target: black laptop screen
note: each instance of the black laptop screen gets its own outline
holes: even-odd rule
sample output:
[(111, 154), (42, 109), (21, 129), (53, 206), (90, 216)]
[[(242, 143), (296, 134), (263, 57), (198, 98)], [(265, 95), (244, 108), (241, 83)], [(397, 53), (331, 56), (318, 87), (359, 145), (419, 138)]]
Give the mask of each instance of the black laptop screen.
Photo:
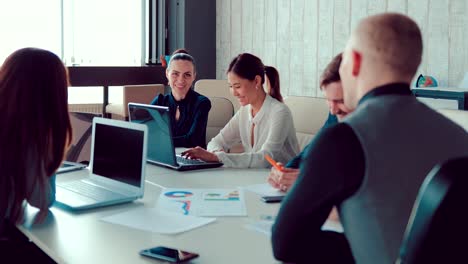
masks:
[(97, 123), (95, 128), (93, 158), (93, 165), (92, 169), (94, 174), (139, 187), (141, 183), (142, 175), (142, 161), (144, 138), (144, 132), (138, 130), (107, 125)]
[(147, 158), (152, 161), (155, 161), (176, 166), (177, 164), (175, 157), (171, 131), (170, 130), (170, 118), (168, 109), (164, 107), (159, 107), (141, 106), (129, 105), (129, 113), (131, 122), (137, 123), (146, 124), (148, 128), (148, 141)]

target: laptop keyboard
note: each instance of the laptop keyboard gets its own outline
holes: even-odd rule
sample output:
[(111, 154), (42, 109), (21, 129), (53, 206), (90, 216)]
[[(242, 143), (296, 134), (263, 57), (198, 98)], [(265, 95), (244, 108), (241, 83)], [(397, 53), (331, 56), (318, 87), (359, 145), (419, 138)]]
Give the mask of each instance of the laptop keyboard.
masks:
[(109, 200), (114, 199), (124, 198), (125, 196), (121, 194), (110, 191), (101, 187), (86, 183), (82, 181), (71, 181), (67, 182), (57, 183), (57, 186), (59, 186), (70, 191), (72, 191), (88, 197), (93, 199), (97, 201)]
[(200, 160), (190, 159), (185, 158), (180, 156), (176, 156), (177, 162), (177, 163), (182, 164), (196, 165), (197, 164), (205, 164), (206, 162)]

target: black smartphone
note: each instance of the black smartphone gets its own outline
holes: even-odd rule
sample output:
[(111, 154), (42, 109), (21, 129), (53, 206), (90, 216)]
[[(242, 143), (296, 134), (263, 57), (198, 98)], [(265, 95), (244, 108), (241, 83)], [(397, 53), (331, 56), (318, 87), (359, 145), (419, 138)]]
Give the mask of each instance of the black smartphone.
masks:
[(263, 202), (268, 203), (276, 203), (281, 202), (284, 197), (284, 195), (279, 195), (281, 196), (262, 196), (261, 199)]
[(140, 255), (141, 255), (167, 261), (169, 262), (178, 263), (184, 262), (195, 258), (199, 256), (198, 254), (171, 248), (160, 246), (158, 246), (140, 251)]

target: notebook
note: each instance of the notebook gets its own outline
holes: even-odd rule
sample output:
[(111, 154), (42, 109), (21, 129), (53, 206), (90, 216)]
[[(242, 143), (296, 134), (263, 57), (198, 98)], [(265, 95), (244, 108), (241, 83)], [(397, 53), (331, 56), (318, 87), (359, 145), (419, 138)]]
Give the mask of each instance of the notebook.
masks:
[(91, 158), (90, 162), (89, 177), (82, 179), (63, 182), (57, 182), (56, 193), (56, 200), (57, 204), (75, 210), (88, 209), (108, 205), (129, 202), (143, 197), (147, 146), (147, 127), (144, 125), (116, 120), (100, 118), (94, 118), (92, 126)]
[(220, 167), (224, 164), (217, 162), (207, 162), (199, 160), (188, 159), (176, 154), (172, 136), (171, 124), (171, 120), (168, 107), (152, 105), (132, 103), (128, 103), (129, 113), (129, 120), (133, 123), (146, 124), (148, 127), (148, 162), (155, 165), (162, 166), (181, 171)]

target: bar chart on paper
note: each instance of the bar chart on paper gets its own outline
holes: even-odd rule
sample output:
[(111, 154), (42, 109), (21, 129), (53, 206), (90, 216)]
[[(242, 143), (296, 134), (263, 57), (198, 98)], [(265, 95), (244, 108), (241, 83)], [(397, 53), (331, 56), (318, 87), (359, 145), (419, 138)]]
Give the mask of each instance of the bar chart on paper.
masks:
[(169, 212), (177, 213), (185, 215), (204, 216), (247, 216), (244, 196), (242, 191), (237, 189), (165, 189), (161, 194), (158, 201), (157, 206), (160, 209)]

